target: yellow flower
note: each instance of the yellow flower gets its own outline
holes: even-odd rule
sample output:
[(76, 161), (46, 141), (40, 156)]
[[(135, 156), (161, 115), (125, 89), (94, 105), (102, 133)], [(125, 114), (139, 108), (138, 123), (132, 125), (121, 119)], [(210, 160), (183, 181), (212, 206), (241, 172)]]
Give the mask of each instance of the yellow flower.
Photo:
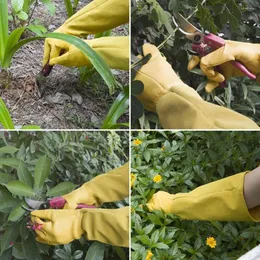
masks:
[(133, 186), (136, 179), (136, 174), (131, 173), (131, 188)]
[(165, 147), (163, 145), (161, 149), (163, 152), (165, 149)]
[(151, 260), (151, 259), (153, 255), (153, 254), (149, 249), (146, 256), (146, 260)]
[(154, 176), (153, 181), (156, 183), (161, 182), (162, 178), (161, 175), (158, 174)]
[(138, 139), (136, 139), (133, 141), (134, 145), (138, 146), (138, 145), (142, 144), (142, 141)]
[(206, 243), (209, 247), (214, 248), (216, 247), (217, 243), (214, 237), (208, 237), (206, 241)]

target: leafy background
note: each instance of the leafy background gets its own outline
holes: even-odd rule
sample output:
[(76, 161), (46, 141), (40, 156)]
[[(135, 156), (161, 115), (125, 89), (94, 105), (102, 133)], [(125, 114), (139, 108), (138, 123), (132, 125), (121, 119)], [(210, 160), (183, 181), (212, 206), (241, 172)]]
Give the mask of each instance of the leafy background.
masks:
[[(104, 173), (122, 165), (128, 161), (129, 145), (128, 133), (111, 131), (112, 132), (0, 132), (0, 139), (0, 246), (1, 250), (0, 255), (0, 260), (23, 259), (29, 260), (54, 259), (63, 259), (67, 260), (78, 259), (114, 259), (121, 260), (128, 259), (128, 250), (123, 248), (103, 244), (98, 242), (88, 241), (82, 238), (67, 245), (55, 246), (50, 246), (39, 243), (35, 241), (35, 232), (26, 228), (26, 224), (29, 219), (29, 213), (20, 206), (24, 204), (24, 197), (31, 197), (35, 199), (44, 200), (48, 198), (65, 194), (71, 191), (99, 174)], [(116, 208), (128, 205), (128, 200), (112, 203), (107, 203), (102, 207), (109, 208)]]
[[(230, 108), (251, 118), (260, 125), (260, 113), (259, 109), (260, 99), (258, 94), (260, 90), (260, 86), (247, 78), (239, 79), (232, 78), (229, 82), (227, 89), (219, 88), (209, 95), (205, 91), (205, 85), (206, 79), (198, 68), (191, 73), (187, 69), (189, 57), (187, 50), (190, 46), (190, 43), (178, 30), (177, 33), (171, 19), (172, 11), (178, 11), (186, 17), (190, 17), (189, 21), (199, 28), (203, 28), (213, 33), (217, 34), (226, 39), (256, 43), (260, 42), (260, 8), (258, 0), (168, 0), (132, 0), (132, 54), (136, 56), (141, 53), (141, 47), (145, 41), (152, 43), (158, 46), (168, 39), (161, 50), (173, 68), (180, 76), (183, 81), (193, 88), (197, 90), (204, 100)], [(144, 116), (139, 120), (133, 117), (132, 123), (135, 128), (160, 128), (158, 118), (155, 114), (146, 112)], [(175, 36), (169, 38), (170, 34)], [(132, 110), (134, 116), (136, 111)]]
[[(147, 203), (156, 191), (166, 191), (173, 194), (181, 192), (188, 192), (200, 186), (246, 170), (251, 170), (257, 167), (260, 161), (260, 152), (259, 148), (260, 132), (161, 132), (133, 132), (132, 140), (137, 139), (142, 141), (141, 145), (132, 145), (131, 151), (132, 155), (131, 172), (137, 175), (132, 191), (131, 203), (132, 209), (132, 260), (144, 260), (149, 249), (155, 255), (150, 259), (167, 260), (191, 259), (234, 260), (259, 244), (260, 240), (260, 227), (258, 223), (240, 222), (196, 221), (183, 221), (173, 214), (165, 214), (159, 211), (150, 213), (146, 207), (141, 208), (139, 205)], [(214, 250), (206, 246), (206, 239), (212, 235), (217, 241), (217, 245)], [(153, 183), (153, 177), (159, 173), (162, 177), (162, 181), (158, 183)]]

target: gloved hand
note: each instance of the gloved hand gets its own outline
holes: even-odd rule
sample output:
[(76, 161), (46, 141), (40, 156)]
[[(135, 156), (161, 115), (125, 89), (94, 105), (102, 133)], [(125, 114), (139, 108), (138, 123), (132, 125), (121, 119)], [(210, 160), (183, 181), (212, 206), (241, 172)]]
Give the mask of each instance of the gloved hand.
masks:
[(66, 209), (76, 209), (78, 204), (82, 203), (90, 205), (94, 205), (99, 206), (106, 202), (110, 202), (117, 201), (121, 200), (129, 196), (129, 163), (128, 163), (107, 173), (99, 175), (83, 185), (79, 188), (64, 196), (63, 197), (67, 202), (64, 207)]
[(65, 244), (69, 243), (75, 239), (79, 239), (83, 234), (89, 240), (95, 240), (112, 245), (129, 247), (129, 207), (117, 209), (91, 209), (69, 210), (39, 210), (31, 212), (31, 222), (42, 225), (40, 230), (35, 230), (37, 235), (36, 240), (39, 242), (52, 245)]
[(137, 98), (141, 100), (147, 110), (157, 112), (162, 127), (166, 129), (257, 129), (259, 128), (252, 120), (229, 109), (212, 104), (203, 100), (195, 90), (182, 82), (181, 80), (173, 70), (170, 64), (161, 55), (158, 49), (154, 46), (150, 44), (144, 44), (143, 49), (144, 56), (151, 53), (152, 57), (148, 63), (146, 64), (137, 72), (135, 80), (141, 80), (144, 84), (144, 91)]
[[(188, 65), (188, 70), (191, 70), (195, 67), (200, 63), (200, 67), (209, 80), (205, 88), (208, 93), (212, 92), (215, 88), (219, 86), (219, 83), (229, 79), (229, 78), (233, 77), (246, 76), (242, 72), (232, 65), (229, 61), (236, 60), (242, 62), (246, 66), (248, 70), (256, 75), (260, 73), (260, 44), (255, 44), (242, 42), (230, 41), (227, 40), (225, 46), (215, 51), (200, 59), (199, 57), (195, 56), (192, 57)], [(220, 65), (220, 69), (221, 73), (217, 72), (213, 67)], [(260, 82), (260, 78), (258, 78), (259, 84)]]
[[(109, 67), (113, 69), (117, 69), (128, 70), (129, 68), (129, 36), (123, 37), (105, 37), (89, 40), (84, 41), (91, 47), (105, 60)], [(63, 47), (65, 51), (60, 57), (59, 55), (55, 58), (51, 58), (49, 64), (53, 66), (57, 64), (68, 66), (78, 66), (76, 67), (84, 66), (91, 67), (92, 65), (87, 56), (85, 55), (78, 49), (73, 45), (66, 42)]]
[[(103, 32), (116, 27), (122, 24), (129, 22), (129, 0), (94, 0), (71, 17), (61, 26), (54, 32), (78, 36), (81, 36)], [(61, 50), (66, 49), (67, 45), (66, 42), (59, 40), (49, 38), (45, 40), (43, 64), (44, 65), (50, 60), (59, 56), (61, 52)]]
[(247, 172), (238, 174), (201, 186), (188, 193), (179, 193), (174, 195), (166, 192), (157, 192), (152, 198), (147, 205), (150, 211), (155, 210), (161, 210), (167, 213), (173, 213), (184, 219), (193, 220), (202, 220), (225, 221), (260, 221), (260, 206), (249, 211), (246, 205), (243, 192), (244, 184), (244, 179)]

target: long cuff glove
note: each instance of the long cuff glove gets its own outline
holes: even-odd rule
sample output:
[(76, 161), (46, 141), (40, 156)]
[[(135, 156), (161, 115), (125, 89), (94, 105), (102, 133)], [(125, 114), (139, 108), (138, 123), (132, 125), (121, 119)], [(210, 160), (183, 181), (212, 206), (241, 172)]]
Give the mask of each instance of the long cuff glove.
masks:
[(148, 63), (143, 66), (137, 74), (135, 80), (141, 80), (144, 84), (144, 91), (138, 97), (142, 102), (147, 110), (157, 112), (162, 127), (166, 129), (260, 129), (253, 121), (246, 117), (229, 109), (212, 104), (203, 100), (196, 91), (181, 81), (181, 80), (173, 70), (170, 64), (161, 55), (158, 49), (154, 46), (150, 44), (145, 44), (143, 47), (143, 51), (144, 55), (151, 53), (152, 57)]
[[(109, 67), (113, 69), (117, 69), (128, 70), (129, 68), (129, 37), (125, 36), (126, 37), (105, 37), (89, 40), (85, 40), (86, 43), (95, 50), (97, 54), (98, 54), (105, 60)], [(78, 49), (75, 46), (65, 42), (64, 48), (65, 52), (63, 55), (53, 58), (49, 62), (51, 66), (58, 64), (66, 66), (78, 66), (76, 67), (84, 66), (91, 67), (92, 65), (90, 61), (86, 55), (85, 55)]]
[(150, 210), (161, 210), (167, 213), (173, 213), (184, 219), (191, 220), (235, 221), (260, 221), (260, 206), (256, 207), (251, 210), (248, 210), (244, 197), (243, 189), (244, 185), (244, 178), (247, 171), (230, 177), (201, 186), (188, 193), (180, 193), (173, 195), (166, 192), (159, 192), (154, 195), (147, 205)]
[[(242, 72), (232, 65), (230, 62), (231, 61), (237, 60), (243, 63), (249, 70), (251, 72), (257, 75), (260, 73), (260, 44), (254, 44), (242, 42), (230, 41), (226, 41), (226, 45), (211, 53), (201, 59), (199, 57), (195, 56), (192, 57), (188, 65), (188, 69), (191, 70), (195, 67), (200, 63), (200, 67), (209, 80), (205, 88), (208, 93), (212, 92), (215, 88), (219, 86), (219, 83), (232, 77), (236, 77), (245, 76)], [(220, 73), (213, 68), (217, 66), (221, 67), (220, 68)], [(258, 76), (258, 81), (260, 84), (260, 79)]]
[(106, 202), (110, 202), (117, 201), (121, 200), (129, 196), (129, 163), (126, 164), (107, 173), (99, 175), (83, 185), (79, 188), (66, 195), (63, 196), (67, 203), (66, 203), (64, 208), (68, 209), (73, 209), (77, 208), (77, 204), (82, 203), (99, 206)]
[(129, 247), (129, 207), (117, 209), (92, 209), (70, 210), (43, 210), (33, 211), (31, 214), (31, 219), (33, 223), (37, 223), (38, 228), (35, 230), (37, 235), (36, 240), (39, 242), (52, 245), (65, 244), (69, 243), (74, 240), (80, 238), (83, 234), (89, 240), (96, 240), (104, 243), (118, 246)]
[[(100, 33), (116, 27), (122, 24), (129, 22), (129, 0), (94, 0), (71, 17), (61, 26), (55, 32), (68, 34), (78, 36)], [(66, 42), (59, 40), (49, 38), (45, 40), (43, 64), (44, 66), (50, 59), (58, 57), (63, 49), (66, 47)]]

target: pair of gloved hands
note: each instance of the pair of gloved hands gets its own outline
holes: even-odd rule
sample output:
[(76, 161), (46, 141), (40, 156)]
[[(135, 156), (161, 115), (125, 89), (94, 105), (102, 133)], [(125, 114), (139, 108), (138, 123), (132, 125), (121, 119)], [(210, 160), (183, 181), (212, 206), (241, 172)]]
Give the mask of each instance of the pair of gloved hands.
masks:
[(119, 201), (129, 196), (129, 165), (128, 163), (105, 174), (101, 174), (72, 192), (62, 197), (67, 201), (63, 210), (48, 209), (50, 210), (39, 210), (31, 212), (31, 221), (41, 228), (35, 230), (37, 235), (36, 240), (40, 242), (53, 245), (69, 243), (75, 239), (79, 239), (83, 234), (89, 240), (96, 240), (101, 242), (118, 246), (129, 247), (129, 208), (111, 209), (94, 208), (86, 209), (76, 209), (78, 204), (82, 203), (90, 205), (94, 205), (98, 207), (106, 202)]
[[(141, 80), (144, 84), (144, 91), (138, 97), (142, 102), (147, 110), (155, 112), (158, 114), (160, 122), (163, 128), (172, 129), (259, 129), (256, 123), (244, 116), (229, 109), (204, 101), (195, 90), (184, 83), (173, 70), (171, 66), (161, 54), (159, 50), (153, 45), (146, 43), (143, 47), (143, 55), (152, 54), (150, 61), (141, 68), (137, 73), (135, 80)], [(208, 82), (206, 89), (209, 93), (218, 86), (220, 82), (228, 79), (232, 76), (243, 76), (243, 74), (228, 61), (237, 60), (243, 63), (249, 70), (255, 74), (260, 74), (260, 45), (256, 44), (228, 41), (226, 41), (226, 45), (201, 59), (195, 56), (189, 61), (188, 69), (191, 70), (199, 63), (202, 70), (208, 78)], [(214, 67), (219, 65), (223, 74), (216, 71)]]

